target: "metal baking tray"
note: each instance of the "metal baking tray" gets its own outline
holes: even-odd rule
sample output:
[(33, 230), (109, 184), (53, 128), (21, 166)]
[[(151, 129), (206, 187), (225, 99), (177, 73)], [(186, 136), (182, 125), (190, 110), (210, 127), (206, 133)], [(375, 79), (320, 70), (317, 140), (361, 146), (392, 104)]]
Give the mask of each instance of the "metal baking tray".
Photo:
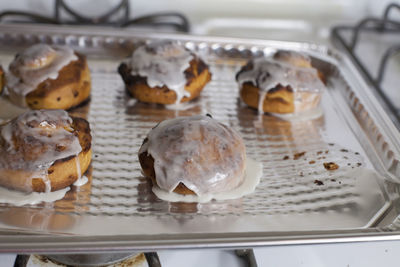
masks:
[[(92, 75), (92, 94), (90, 103), (72, 112), (88, 118), (93, 133), (93, 162), (89, 176), (91, 183), (69, 193), (66, 198), (55, 203), (21, 207), (0, 204), (0, 252), (37, 253), (81, 253), (107, 251), (153, 250), (168, 248), (243, 247), (273, 245), (400, 239), (397, 217), (400, 213), (399, 185), (400, 179), (399, 159), (400, 151), (400, 135), (386, 114), (373, 97), (368, 86), (348, 59), (336, 50), (316, 44), (137, 32), (130, 30), (22, 25), (0, 25), (0, 61), (6, 67), (16, 52), (29, 45), (39, 42), (69, 46), (87, 55)], [(167, 118), (209, 113), (216, 119), (235, 128), (244, 138), (249, 156), (263, 163), (263, 177), (255, 192), (240, 199), (199, 204), (191, 203), (169, 203), (156, 198), (147, 179), (142, 176), (137, 156), (138, 149), (147, 133), (156, 123)], [(327, 77), (327, 89), (322, 98), (323, 116), (317, 119), (289, 121), (279, 119), (268, 114), (260, 115), (239, 101), (235, 73), (249, 58), (271, 54), (278, 49), (299, 51), (309, 54), (314, 63)], [(126, 95), (122, 80), (117, 72), (120, 61), (130, 55), (135, 46), (146, 41), (161, 38), (179, 40), (188, 48), (199, 54), (209, 65), (213, 76), (200, 97), (187, 110), (170, 110), (158, 105), (150, 105), (133, 101)], [(335, 162), (341, 167), (335, 171), (327, 171), (323, 166), (323, 162)], [(295, 154), (306, 152), (297, 158)]]

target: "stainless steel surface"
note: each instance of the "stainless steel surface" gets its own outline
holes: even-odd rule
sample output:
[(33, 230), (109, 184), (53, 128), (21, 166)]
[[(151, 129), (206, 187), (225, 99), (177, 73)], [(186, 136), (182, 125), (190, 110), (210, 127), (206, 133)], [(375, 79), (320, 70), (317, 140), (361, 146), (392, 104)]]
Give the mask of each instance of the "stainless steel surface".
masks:
[[(399, 215), (399, 134), (350, 62), (338, 52), (316, 44), (176, 35), (146, 34), (129, 31), (29, 26), (23, 28), (10, 25), (0, 27), (0, 60), (7, 65), (17, 50), (35, 42), (65, 44), (87, 54), (92, 74), (92, 97), (88, 107), (88, 116), (93, 132), (93, 168), (91, 185), (52, 205), (39, 205), (19, 208), (6, 205), (0, 205), (0, 252), (82, 253), (92, 251), (115, 251), (148, 250), (163, 248), (228, 247), (258, 246), (263, 245), (400, 239), (395, 218)], [(241, 199), (200, 204), (169, 203), (158, 199), (152, 194), (150, 184), (141, 174), (136, 153), (150, 128), (164, 118), (209, 113), (218, 120), (231, 126), (240, 132), (245, 141), (249, 156), (263, 162), (264, 174), (260, 184), (254, 193)], [(323, 94), (322, 104), (324, 116), (318, 119), (292, 122), (284, 121), (268, 115), (258, 115), (239, 101), (235, 73), (249, 58), (272, 53), (278, 49), (303, 51), (313, 57), (313, 61), (328, 78), (328, 90)], [(159, 106), (132, 102), (125, 93), (123, 82), (115, 70), (124, 57), (128, 56), (136, 44), (153, 38), (170, 38), (180, 40), (189, 48), (200, 54), (210, 66), (213, 78), (204, 90), (200, 99), (189, 109), (179, 111), (169, 110)], [(336, 162), (341, 167), (337, 171), (329, 172), (323, 168), (323, 162)], [(361, 175), (351, 172), (363, 168), (371, 170)], [(298, 159), (292, 158), (299, 152), (307, 153)]]

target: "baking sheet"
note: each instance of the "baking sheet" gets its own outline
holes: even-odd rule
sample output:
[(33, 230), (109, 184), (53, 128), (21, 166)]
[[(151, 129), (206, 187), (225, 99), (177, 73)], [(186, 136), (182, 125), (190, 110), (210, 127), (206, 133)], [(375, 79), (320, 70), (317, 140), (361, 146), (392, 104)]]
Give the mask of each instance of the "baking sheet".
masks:
[[(180, 35), (155, 35), (122, 31), (43, 27), (23, 28), (4, 25), (0, 27), (0, 61), (7, 66), (15, 52), (32, 43), (41, 42), (68, 45), (86, 54), (92, 75), (92, 93), (90, 103), (73, 112), (89, 119), (93, 137), (93, 162), (89, 176), (91, 183), (68, 194), (66, 198), (55, 203), (21, 207), (0, 204), (0, 227), (3, 240), (0, 251), (13, 248), (19, 251), (39, 250), (49, 252), (65, 249), (92, 251), (106, 248), (115, 250), (157, 248), (166, 244), (170, 247), (190, 247), (266, 245), (272, 238), (276, 242), (306, 242), (312, 238), (330, 236), (337, 240), (349, 234), (366, 237), (367, 233), (390, 229), (397, 237), (397, 228), (391, 224), (397, 216), (399, 136), (389, 119), (372, 97), (358, 74), (342, 55), (325, 47), (313, 44), (199, 37)], [(136, 154), (147, 132), (160, 121), (168, 118), (211, 113), (214, 118), (236, 129), (243, 136), (249, 156), (263, 163), (263, 177), (255, 192), (240, 199), (199, 204), (191, 203), (169, 203), (158, 199), (151, 191), (151, 185), (142, 175)], [(311, 55), (314, 63), (327, 76), (328, 88), (322, 98), (323, 117), (311, 120), (285, 121), (267, 114), (259, 115), (238, 99), (238, 86), (234, 78), (237, 71), (251, 57), (271, 54), (278, 49), (301, 51)], [(197, 53), (209, 64), (213, 77), (199, 98), (185, 110), (170, 110), (158, 105), (150, 105), (133, 101), (125, 94), (123, 82), (116, 70), (122, 59), (130, 54), (136, 44), (155, 38), (169, 38), (178, 40)], [(323, 166), (323, 162), (335, 162), (341, 167), (336, 171), (327, 171)], [(17, 232), (40, 235), (36, 237), (14, 239), (10, 234)], [(303, 152), (303, 157), (294, 156)]]

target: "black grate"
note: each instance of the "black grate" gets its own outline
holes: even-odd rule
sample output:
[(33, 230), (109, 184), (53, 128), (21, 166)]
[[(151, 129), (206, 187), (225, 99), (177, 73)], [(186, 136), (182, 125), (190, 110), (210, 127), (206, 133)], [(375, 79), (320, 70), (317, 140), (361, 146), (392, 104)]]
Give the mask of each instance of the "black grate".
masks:
[[(333, 42), (340, 45), (348, 54), (353, 61), (361, 71), (367, 81), (375, 90), (377, 96), (384, 105), (395, 125), (400, 129), (400, 109), (396, 107), (391, 98), (384, 91), (382, 85), (387, 68), (388, 63), (394, 56), (400, 52), (400, 45), (399, 43), (387, 46), (379, 61), (377, 73), (374, 76), (368, 69), (362, 60), (362, 56), (357, 56), (356, 53), (357, 49), (362, 41), (360, 39), (360, 35), (364, 33), (375, 33), (377, 38), (381, 38), (384, 34), (400, 34), (400, 21), (393, 20), (389, 18), (389, 14), (394, 10), (400, 10), (400, 5), (393, 3), (387, 6), (382, 17), (381, 18), (369, 17), (363, 19), (355, 25), (351, 26), (337, 26), (332, 29), (332, 38)], [(346, 38), (346, 34), (350, 34), (351, 38)]]
[[(190, 28), (189, 20), (182, 14), (177, 12), (161, 12), (134, 18), (130, 18), (130, 0), (122, 0), (115, 6), (105, 13), (94, 17), (88, 17), (73, 9), (65, 3), (65, 0), (55, 0), (54, 11), (53, 17), (49, 17), (34, 13), (11, 10), (5, 11), (0, 13), (0, 22), (5, 22), (5, 21), (17, 23), (22, 22), (53, 24), (84, 25), (95, 25), (120, 27), (135, 26), (145, 26), (171, 28), (171, 29), (182, 32), (189, 32)], [(68, 19), (63, 19), (61, 15), (63, 11), (68, 17)]]

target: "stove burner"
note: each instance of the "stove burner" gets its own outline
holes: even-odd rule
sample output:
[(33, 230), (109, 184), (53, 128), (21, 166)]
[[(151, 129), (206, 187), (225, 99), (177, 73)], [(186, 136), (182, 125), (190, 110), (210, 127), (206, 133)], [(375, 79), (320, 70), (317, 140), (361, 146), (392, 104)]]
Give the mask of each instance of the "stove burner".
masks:
[[(34, 23), (58, 24), (81, 25), (94, 25), (122, 27), (125, 27), (133, 25), (138, 26), (168, 27), (181, 32), (189, 32), (190, 28), (190, 24), (187, 18), (183, 14), (176, 12), (162, 12), (130, 19), (130, 7), (129, 0), (122, 0), (113, 8), (104, 14), (93, 17), (88, 17), (74, 10), (64, 2), (66, 0), (55, 0), (54, 17), (48, 17), (33, 13), (12, 10), (6, 11), (0, 13), (0, 21), (4, 21), (5, 18), (10, 17), (22, 17)], [(62, 10), (71, 17), (71, 20), (62, 20), (61, 15)], [(15, 20), (10, 20), (13, 22), (25, 22), (27, 21)]]
[(106, 266), (121, 267), (125, 266), (140, 267), (160, 267), (161, 265), (157, 253), (147, 253), (113, 254), (109, 254), (104, 254), (72, 255), (51, 255), (47, 256), (37, 255), (18, 255), (14, 263), (14, 267), (39, 266), (51, 266), (55, 267), (68, 266)]
[[(400, 53), (400, 46), (398, 44), (388, 47), (381, 58), (376, 78), (370, 73), (355, 52), (357, 45), (359, 42), (361, 32), (375, 32), (379, 34), (390, 33), (400, 33), (400, 21), (397, 21), (389, 19), (389, 15), (392, 10), (396, 9), (400, 10), (400, 5), (393, 3), (388, 5), (383, 14), (382, 18), (367, 17), (354, 26), (340, 26), (334, 27), (332, 33), (333, 41), (336, 41), (343, 47), (363, 73), (369, 83), (373, 86), (380, 97), (382, 102), (385, 104), (393, 120), (398, 128), (400, 129), (400, 110), (396, 108), (392, 101), (382, 90), (382, 84), (386, 69), (389, 59), (393, 58), (396, 54)], [(349, 43), (345, 40), (344, 33), (347, 31), (352, 31), (352, 37)]]

